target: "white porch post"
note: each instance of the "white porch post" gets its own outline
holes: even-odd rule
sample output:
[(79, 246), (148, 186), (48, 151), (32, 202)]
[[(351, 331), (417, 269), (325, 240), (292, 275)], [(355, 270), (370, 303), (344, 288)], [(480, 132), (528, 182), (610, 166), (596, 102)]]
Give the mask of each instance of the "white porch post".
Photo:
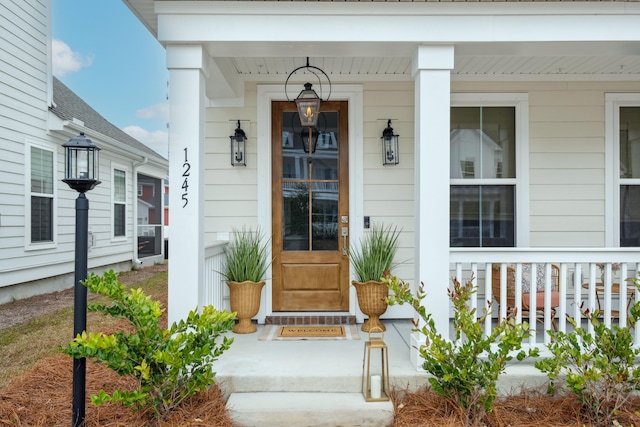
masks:
[(170, 226), (172, 230), (169, 241), (170, 246), (168, 296), (168, 324), (187, 317), (189, 311), (195, 309), (200, 303), (199, 288), (204, 279), (204, 172), (205, 88), (204, 52), (201, 45), (169, 45), (166, 50), (167, 64), (169, 71), (169, 92), (170, 112), (169, 135), (169, 168)]
[[(413, 59), (413, 75), (415, 83), (415, 226), (415, 279), (417, 283), (423, 280), (427, 297), (422, 301), (428, 313), (432, 314), (437, 330), (448, 335), (449, 325), (449, 303), (446, 290), (449, 285), (449, 177), (450, 91), (450, 73), (454, 66), (454, 47), (449, 45), (425, 45), (418, 48)], [(425, 343), (416, 333), (412, 335), (411, 358), (417, 366), (421, 366), (418, 352), (413, 348)]]

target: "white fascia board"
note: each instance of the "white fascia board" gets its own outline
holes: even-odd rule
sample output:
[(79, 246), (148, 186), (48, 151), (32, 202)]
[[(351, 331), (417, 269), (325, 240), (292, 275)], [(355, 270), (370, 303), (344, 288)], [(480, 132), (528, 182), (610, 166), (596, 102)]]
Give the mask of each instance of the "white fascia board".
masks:
[[(368, 3), (364, 9), (361, 3), (347, 2), (180, 2), (156, 2), (159, 24), (158, 38), (162, 42), (305, 42), (309, 43), (338, 42), (493, 42), (594, 41), (640, 41), (640, 27), (637, 23), (640, 9), (638, 4), (612, 2), (532, 3), (451, 3), (379, 2)], [(310, 31), (309, 28), (322, 28), (322, 31)]]

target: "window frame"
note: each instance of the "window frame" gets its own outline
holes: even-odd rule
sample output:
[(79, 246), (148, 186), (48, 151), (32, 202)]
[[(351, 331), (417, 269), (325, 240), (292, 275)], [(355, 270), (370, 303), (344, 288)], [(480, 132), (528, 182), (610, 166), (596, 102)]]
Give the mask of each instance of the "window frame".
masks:
[[(495, 185), (513, 185), (515, 189), (515, 230), (514, 247), (528, 247), (530, 240), (529, 212), (530, 208), (529, 189), (529, 103), (528, 93), (451, 93), (451, 108), (460, 107), (515, 107), (515, 133), (516, 137), (515, 156), (516, 178), (506, 178), (450, 179), (450, 186), (457, 185), (476, 185), (480, 186)], [(474, 249), (497, 249), (494, 247), (474, 247)]]
[[(57, 231), (58, 219), (58, 155), (58, 146), (49, 142), (29, 138), (25, 140), (24, 184), (25, 182), (25, 215), (24, 234), (25, 238), (24, 245), (24, 250), (29, 251), (56, 248), (58, 245), (58, 235)], [(45, 196), (52, 199), (51, 216), (52, 214), (52, 241), (33, 242), (31, 230), (32, 222), (32, 216), (31, 211), (32, 207), (31, 198), (34, 195), (41, 197)], [(52, 194), (40, 193), (33, 193), (31, 190), (31, 180), (32, 166), (31, 151), (32, 147), (47, 151), (52, 153)]]
[[(111, 202), (110, 207), (111, 227), (110, 232), (112, 241), (122, 241), (128, 238), (127, 222), (129, 197), (128, 198), (127, 184), (128, 176), (130, 172), (124, 165), (113, 163), (111, 165)], [(116, 189), (115, 178), (115, 171), (117, 170), (125, 173), (124, 194), (125, 202), (117, 201), (115, 193)], [(116, 219), (115, 214), (115, 204), (124, 205), (124, 235), (116, 235), (115, 232)]]
[(620, 223), (621, 219), (620, 206), (620, 185), (640, 185), (640, 178), (620, 178), (620, 107), (640, 107), (640, 93), (606, 93), (605, 98), (605, 201), (605, 247), (620, 247)]

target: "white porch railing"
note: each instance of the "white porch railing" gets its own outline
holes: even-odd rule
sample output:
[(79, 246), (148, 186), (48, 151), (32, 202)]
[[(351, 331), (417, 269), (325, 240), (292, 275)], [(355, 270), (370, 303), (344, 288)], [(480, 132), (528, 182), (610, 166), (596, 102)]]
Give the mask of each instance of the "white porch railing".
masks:
[[(551, 273), (553, 264), (559, 267), (559, 304), (556, 310), (556, 323), (559, 331), (566, 331), (572, 327), (566, 320), (567, 313), (592, 332), (594, 328), (584, 320), (580, 308), (599, 309), (604, 322), (609, 328), (612, 324), (627, 325), (628, 305), (640, 299), (640, 294), (628, 279), (635, 277), (640, 268), (640, 255), (637, 250), (621, 248), (577, 249), (541, 248), (477, 249), (450, 249), (451, 276), (462, 282), (473, 278), (478, 291), (471, 302), (472, 307), (481, 309), (488, 306), (488, 301), (492, 301), (492, 318), (496, 320), (507, 315), (507, 304), (498, 305), (492, 296), (492, 275), (500, 274), (500, 301), (507, 301), (507, 264), (515, 269), (515, 301), (517, 321), (522, 321), (522, 287), (523, 265), (528, 264), (532, 292), (536, 285), (538, 272), (543, 272), (542, 289), (538, 292), (544, 292), (544, 317), (537, 313), (536, 298), (530, 298), (528, 323), (534, 332), (528, 343), (533, 346), (550, 343), (550, 336), (545, 332), (552, 328), (551, 318), (552, 282)], [(635, 345), (640, 346), (640, 328), (634, 328)], [(495, 323), (486, 321), (485, 327), (488, 334)], [(614, 272), (613, 265), (621, 267)]]
[(224, 261), (224, 248), (228, 242), (216, 242), (213, 244), (205, 247), (205, 266), (204, 283), (200, 283), (200, 306), (211, 305), (218, 309), (229, 309), (228, 293), (224, 278), (219, 272), (222, 268)]

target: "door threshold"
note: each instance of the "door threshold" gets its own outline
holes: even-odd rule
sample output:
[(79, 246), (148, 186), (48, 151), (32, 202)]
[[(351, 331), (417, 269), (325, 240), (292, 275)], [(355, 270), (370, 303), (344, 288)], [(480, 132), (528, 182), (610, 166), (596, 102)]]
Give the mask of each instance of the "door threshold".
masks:
[(270, 316), (266, 316), (265, 321), (265, 325), (351, 325), (356, 324), (356, 320), (355, 315), (340, 313), (315, 313), (295, 314), (287, 313), (285, 314), (275, 314)]

